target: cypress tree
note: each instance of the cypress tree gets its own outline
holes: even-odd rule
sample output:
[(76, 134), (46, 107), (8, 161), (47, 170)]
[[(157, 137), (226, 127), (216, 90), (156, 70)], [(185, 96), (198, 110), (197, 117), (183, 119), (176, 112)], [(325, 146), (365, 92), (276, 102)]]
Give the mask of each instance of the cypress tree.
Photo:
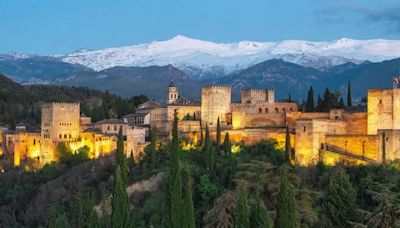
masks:
[(289, 91), (288, 102), (292, 102), (291, 95), (291, 93)]
[(312, 86), (311, 86), (308, 92), (306, 107), (306, 112), (314, 112), (314, 99), (313, 90)]
[(188, 165), (186, 165), (182, 173), (183, 185), (182, 196), (183, 194), (182, 207), (182, 227), (185, 228), (195, 228), (195, 219), (193, 202), (192, 193), (191, 171)]
[(272, 228), (272, 225), (271, 220), (265, 207), (258, 193), (256, 193), (253, 202), (251, 206), (250, 215), (250, 228)]
[(214, 174), (216, 164), (215, 157), (215, 148), (213, 147), (208, 151), (210, 152), (209, 159), (210, 157), (209, 166), (211, 173), (212, 174)]
[(285, 145), (285, 159), (288, 165), (290, 166), (294, 165), (294, 162), (292, 156), (292, 150), (291, 146), (290, 137), (289, 126), (286, 126), (286, 130)]
[(290, 184), (287, 178), (286, 168), (284, 168), (282, 172), (282, 177), (281, 177), (279, 189), (277, 199), (277, 204), (276, 215), (274, 225), (275, 228), (295, 228), (297, 224), (296, 206), (294, 192), (293, 188)]
[(344, 108), (345, 104), (344, 106), (344, 101), (342, 97), (341, 97), (339, 101), (339, 106), (338, 104), (339, 108)]
[(200, 123), (200, 144), (202, 148), (204, 145), (204, 137), (203, 130), (201, 122)]
[(227, 131), (224, 138), (223, 147), (224, 151), (227, 155), (231, 155), (231, 145), (230, 141), (229, 134)]
[(182, 180), (180, 164), (179, 157), (179, 149), (178, 126), (178, 119), (177, 112), (175, 109), (173, 126), (172, 133), (172, 140), (170, 144), (170, 169), (168, 177), (168, 184), (167, 182), (168, 188), (167, 198), (168, 216), (168, 220), (167, 225), (171, 228), (177, 228), (181, 227), (181, 206), (182, 184)]
[(204, 147), (204, 156), (206, 156), (206, 168), (209, 169), (210, 169), (210, 162), (211, 156), (210, 158), (211, 152), (211, 147), (212, 147), (210, 139), (210, 134), (209, 129), (207, 124), (206, 126), (205, 140)]
[(133, 227), (133, 220), (130, 212), (130, 208), (129, 199), (122, 181), (121, 172), (119, 165), (116, 169), (115, 176), (113, 192), (112, 197), (112, 203), (111, 226), (114, 228), (122, 228)]
[(220, 118), (218, 117), (217, 121), (217, 125), (216, 140), (217, 152), (219, 152), (219, 150), (221, 142), (221, 133), (220, 122)]
[(356, 218), (356, 213), (357, 207), (355, 199), (356, 199), (356, 194), (349, 180), (349, 178), (345, 171), (341, 169), (330, 181), (329, 186), (324, 198), (323, 209), (324, 213), (330, 220), (335, 227), (352, 227), (349, 223), (351, 220), (353, 223)]
[(350, 81), (348, 81), (347, 96), (347, 106), (351, 107), (352, 105), (352, 101), (351, 90), (351, 86)]
[(241, 183), (239, 193), (237, 197), (236, 208), (235, 224), (235, 228), (248, 228), (250, 223), (249, 222), (249, 214), (248, 203), (246, 185), (242, 184)]
[(128, 166), (126, 157), (124, 153), (124, 140), (122, 132), (122, 128), (119, 129), (117, 144), (116, 155), (116, 162), (118, 167), (119, 165), (120, 169), (122, 182), (124, 186), (126, 186), (128, 177), (129, 168)]

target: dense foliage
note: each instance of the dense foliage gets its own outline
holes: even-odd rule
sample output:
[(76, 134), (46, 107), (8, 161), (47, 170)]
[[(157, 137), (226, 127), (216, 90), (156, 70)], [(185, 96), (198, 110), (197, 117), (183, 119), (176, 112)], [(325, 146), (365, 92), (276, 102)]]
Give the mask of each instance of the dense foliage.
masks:
[(94, 90), (83, 87), (74, 87), (50, 85), (32, 85), (22, 86), (1, 75), (0, 76), (0, 124), (6, 124), (13, 128), (18, 123), (23, 123), (32, 128), (37, 128), (40, 121), (40, 116), (41, 104), (44, 102), (81, 102), (81, 113), (90, 116), (95, 121), (101, 120), (105, 118), (112, 118), (121, 117), (129, 113), (133, 112), (136, 106), (148, 100), (147, 96), (141, 95), (126, 99), (117, 96), (105, 91)]

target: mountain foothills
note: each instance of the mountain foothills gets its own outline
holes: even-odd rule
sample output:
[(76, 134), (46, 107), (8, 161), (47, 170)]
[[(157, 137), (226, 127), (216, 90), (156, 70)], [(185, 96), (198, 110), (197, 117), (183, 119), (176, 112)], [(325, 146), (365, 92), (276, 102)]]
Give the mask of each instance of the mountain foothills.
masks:
[(216, 43), (188, 38), (183, 36), (177, 36), (169, 40), (131, 46), (93, 50), (81, 49), (70, 54), (57, 56), (42, 56), (12, 53), (0, 55), (0, 72), (15, 81), (24, 84), (50, 84), (83, 86), (95, 89), (108, 90), (125, 98), (138, 94), (144, 94), (160, 101), (164, 96), (164, 88), (172, 79), (188, 97), (199, 98), (200, 85), (209, 84), (223, 84), (232, 85), (235, 93), (242, 88), (273, 88), (280, 92), (277, 95), (278, 99), (286, 99), (290, 91), (292, 98), (299, 100), (305, 98), (308, 88), (313, 85), (315, 92), (321, 94), (328, 86), (334, 90), (344, 91), (348, 81), (358, 86), (354, 88), (354, 99), (359, 100), (366, 95), (367, 89), (372, 87), (381, 88), (391, 86), (392, 77), (398, 75), (399, 71), (400, 41), (390, 40), (354, 40), (345, 38), (330, 42), (314, 42), (293, 40), (277, 42), (259, 42), (243, 41), (236, 43)]
[(45, 102), (80, 102), (81, 106), (82, 114), (90, 116), (95, 120), (101, 120), (105, 118), (119, 118), (134, 111), (135, 107), (139, 104), (149, 100), (145, 95), (134, 96), (128, 99), (125, 99), (111, 93), (80, 87), (75, 87), (52, 85), (21, 85), (0, 74), (0, 123), (9, 124), (13, 129), (17, 123), (22, 123), (32, 130), (39, 129), (41, 104)]

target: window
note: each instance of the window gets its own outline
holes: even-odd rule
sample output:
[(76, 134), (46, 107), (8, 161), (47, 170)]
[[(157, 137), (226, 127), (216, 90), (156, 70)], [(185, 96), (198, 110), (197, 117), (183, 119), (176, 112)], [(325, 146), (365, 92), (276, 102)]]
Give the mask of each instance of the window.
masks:
[(65, 140), (67, 137), (67, 135), (65, 133), (64, 136)]
[(62, 137), (61, 133), (59, 136), (60, 140)]
[(306, 126), (303, 126), (303, 132), (306, 132)]
[(284, 107), (282, 110), (285, 114), (286, 110)]
[(265, 108), (265, 113), (269, 113), (269, 112), (268, 108)]
[(107, 130), (110, 131), (110, 126), (107, 126)]
[(275, 112), (278, 113), (279, 113), (279, 109), (277, 108), (275, 108)]
[(36, 139), (33, 139), (33, 145), (36, 145)]
[(116, 131), (117, 130), (117, 126), (115, 124), (114, 126), (114, 131)]
[(262, 109), (260, 107), (259, 109), (259, 113), (262, 113)]
[(289, 108), (289, 111), (292, 112), (293, 112), (293, 108)]

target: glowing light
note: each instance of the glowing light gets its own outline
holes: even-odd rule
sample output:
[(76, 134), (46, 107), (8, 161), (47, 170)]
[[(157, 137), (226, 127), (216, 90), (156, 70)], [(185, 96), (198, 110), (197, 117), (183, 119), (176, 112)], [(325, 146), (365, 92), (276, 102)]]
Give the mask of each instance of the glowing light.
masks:
[(231, 149), (231, 153), (235, 153), (233, 154), (241, 152), (242, 149), (240, 145), (238, 144), (236, 145), (232, 145)]

